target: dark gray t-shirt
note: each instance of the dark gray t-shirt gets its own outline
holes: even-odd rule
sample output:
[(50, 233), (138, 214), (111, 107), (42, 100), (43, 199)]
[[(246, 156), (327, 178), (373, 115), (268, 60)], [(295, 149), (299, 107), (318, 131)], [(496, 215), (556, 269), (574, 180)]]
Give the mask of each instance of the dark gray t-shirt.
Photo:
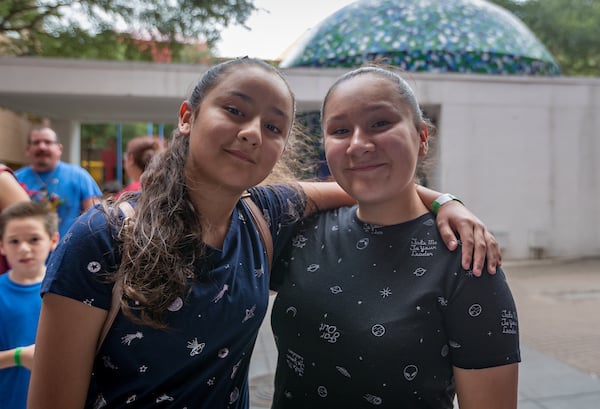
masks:
[(279, 351), (273, 408), (452, 408), (454, 395), (453, 366), (464, 368), (484, 368), (520, 362), (520, 357), (516, 308), (503, 271), (477, 278), (461, 267), (461, 247), (451, 253), (445, 246), (438, 232), (433, 215), (427, 214), (406, 223), (383, 227), (362, 223), (356, 216), (356, 206), (320, 214), (303, 222), (287, 249), (274, 267), (270, 286), (279, 292), (273, 308), (272, 324), (276, 342)]

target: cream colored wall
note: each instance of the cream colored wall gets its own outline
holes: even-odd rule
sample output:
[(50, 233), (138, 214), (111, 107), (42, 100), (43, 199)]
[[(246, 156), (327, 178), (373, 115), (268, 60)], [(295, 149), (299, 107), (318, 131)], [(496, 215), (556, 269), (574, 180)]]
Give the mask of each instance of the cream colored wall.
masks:
[(24, 154), (26, 145), (27, 134), (29, 127), (29, 122), (25, 118), (5, 109), (0, 109), (0, 162), (15, 165), (24, 165), (27, 161)]
[(495, 231), (505, 250), (506, 258), (526, 258), (538, 255), (561, 257), (570, 257), (600, 254), (600, 171), (600, 120), (598, 116), (600, 105), (600, 82), (571, 79), (560, 81), (500, 80), (489, 83), (465, 79), (420, 83), (420, 92), (428, 96), (427, 101), (439, 101), (441, 105), (440, 128), (439, 189), (456, 193)]

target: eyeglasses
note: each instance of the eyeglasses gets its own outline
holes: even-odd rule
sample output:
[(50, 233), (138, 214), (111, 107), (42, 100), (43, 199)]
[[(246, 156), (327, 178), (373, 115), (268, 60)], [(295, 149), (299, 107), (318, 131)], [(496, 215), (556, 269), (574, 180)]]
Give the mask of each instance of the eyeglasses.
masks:
[(36, 146), (36, 147), (42, 145), (42, 144), (50, 146), (57, 144), (59, 144), (59, 142), (58, 141), (42, 140), (34, 140), (36, 141), (31, 141), (30, 140), (29, 145)]

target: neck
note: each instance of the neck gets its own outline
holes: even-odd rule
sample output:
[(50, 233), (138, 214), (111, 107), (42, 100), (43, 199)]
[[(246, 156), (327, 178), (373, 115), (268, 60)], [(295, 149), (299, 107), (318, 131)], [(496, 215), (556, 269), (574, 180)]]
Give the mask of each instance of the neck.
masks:
[(10, 270), (9, 275), (10, 280), (18, 284), (25, 285), (37, 284), (37, 283), (41, 282), (44, 277), (46, 270), (45, 266), (44, 268), (37, 272), (33, 273), (26, 273), (13, 270)]
[(37, 173), (45, 173), (53, 171), (57, 169), (58, 165), (58, 163), (56, 163), (56, 164), (52, 166), (38, 165), (33, 165), (31, 166), (33, 171)]
[(188, 189), (190, 198), (199, 217), (203, 232), (203, 241), (210, 246), (217, 248), (221, 248), (224, 240), (229, 228), (233, 211), (241, 195), (234, 195), (219, 189), (201, 188), (199, 189)]
[(407, 198), (403, 197), (396, 197), (391, 200), (387, 200), (380, 202), (359, 202), (358, 206), (357, 216), (362, 222), (384, 226), (399, 224), (412, 220), (428, 212), (428, 210), (415, 192)]
[(137, 181), (140, 179), (142, 172), (142, 170), (136, 167), (133, 167), (135, 168), (129, 170), (130, 175), (129, 175), (132, 182)]

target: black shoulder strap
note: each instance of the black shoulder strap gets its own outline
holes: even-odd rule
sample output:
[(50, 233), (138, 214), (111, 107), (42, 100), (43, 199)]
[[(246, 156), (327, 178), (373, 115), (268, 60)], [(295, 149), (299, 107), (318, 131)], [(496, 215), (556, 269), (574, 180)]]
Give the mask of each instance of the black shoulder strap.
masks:
[(242, 195), (242, 199), (247, 206), (251, 214), (256, 225), (262, 242), (265, 248), (267, 254), (269, 271), (270, 272), (273, 260), (273, 243), (271, 233), (268, 225), (262, 213), (256, 203), (251, 199), (249, 191)]
[[(96, 354), (99, 352), (100, 348), (110, 329), (120, 309), (120, 305), (123, 291), (121, 280), (116, 280), (113, 286), (112, 293), (111, 305), (104, 323), (97, 343)], [(123, 202), (118, 205), (124, 215), (123, 228), (125, 228), (129, 222), (134, 210), (129, 202)]]

